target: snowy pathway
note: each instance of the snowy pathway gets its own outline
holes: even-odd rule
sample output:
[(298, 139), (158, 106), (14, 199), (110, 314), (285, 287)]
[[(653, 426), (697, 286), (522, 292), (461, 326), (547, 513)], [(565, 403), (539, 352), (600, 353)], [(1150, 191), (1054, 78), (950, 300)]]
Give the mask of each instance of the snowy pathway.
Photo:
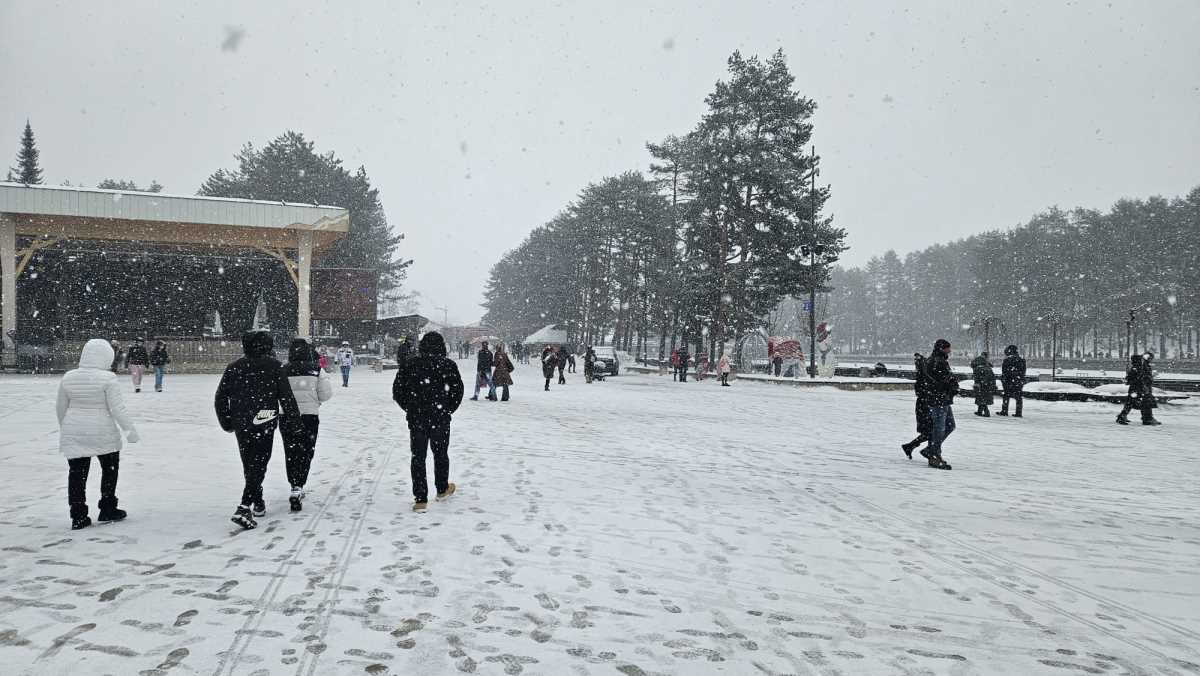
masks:
[[(512, 403), (466, 402), (452, 429), (452, 475), (461, 493), (421, 515), (410, 512), (406, 430), (390, 395), (390, 377), (360, 371), (325, 409), (306, 511), (288, 513), (281, 447), (277, 446), (266, 490), (269, 512), (256, 531), (237, 533), (228, 519), (241, 491), (233, 438), (219, 431), (210, 408), (216, 376), (171, 376), (166, 394), (130, 394), (144, 441), (123, 453), (120, 495), (129, 521), (70, 532), (53, 406), (57, 378), (0, 377), (0, 453), (5, 508), (0, 527), (0, 671), (6, 674), (605, 674), (1200, 673), (1200, 478), (1196, 458), (1200, 405), (1161, 408), (1162, 428), (1116, 427), (1112, 405), (1028, 402), (1026, 420), (974, 418), (965, 402), (945, 454), (956, 470), (941, 473), (904, 459), (897, 445), (911, 433), (912, 394), (670, 382), (666, 377), (630, 375), (587, 386), (580, 376), (546, 394), (532, 368), (520, 367)], [(95, 504), (98, 470), (94, 468), (88, 495)]]

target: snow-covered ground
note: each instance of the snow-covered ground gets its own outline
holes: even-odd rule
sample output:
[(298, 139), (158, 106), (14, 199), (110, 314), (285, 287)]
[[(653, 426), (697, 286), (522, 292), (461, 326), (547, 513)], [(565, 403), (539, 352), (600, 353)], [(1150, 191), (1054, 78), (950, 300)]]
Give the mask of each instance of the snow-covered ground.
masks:
[[(912, 394), (672, 382), (656, 375), (626, 375), (588, 386), (578, 377), (546, 394), (533, 367), (520, 367), (512, 403), (466, 402), (453, 427), (452, 474), (461, 492), (423, 514), (411, 513), (405, 426), (390, 397), (390, 375), (358, 371), (325, 409), (306, 511), (288, 513), (281, 451), (270, 468), (266, 495), (270, 512), (256, 531), (237, 533), (229, 520), (242, 478), (232, 437), (219, 431), (210, 408), (216, 376), (169, 376), (166, 393), (130, 395), (143, 439), (123, 453), (120, 495), (129, 520), (72, 533), (65, 498), (66, 461), (56, 454), (55, 377), (0, 377), (0, 441), (4, 511), (0, 523), (0, 672), (6, 674), (680, 674), (1071, 674), (1200, 674), (1200, 478), (1196, 458), (1200, 406), (1190, 403), (1160, 408), (1163, 427), (1115, 426), (1115, 405), (1028, 401), (1026, 419), (975, 418), (967, 401), (958, 407), (960, 429), (945, 446), (951, 473), (906, 460), (897, 445), (912, 435)], [(95, 504), (98, 470), (94, 469), (88, 495)]]

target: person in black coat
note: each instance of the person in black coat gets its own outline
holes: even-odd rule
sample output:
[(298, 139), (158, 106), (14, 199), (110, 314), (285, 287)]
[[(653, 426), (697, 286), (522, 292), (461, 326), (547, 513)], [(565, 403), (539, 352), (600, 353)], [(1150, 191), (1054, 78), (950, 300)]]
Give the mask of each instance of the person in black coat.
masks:
[(568, 351), (565, 346), (561, 345), (555, 348), (557, 370), (558, 372), (558, 385), (565, 385), (566, 383), (564, 372), (568, 365), (569, 360)]
[(678, 353), (679, 361), (677, 368), (679, 377), (678, 382), (687, 382), (687, 376), (689, 367), (690, 355), (686, 346), (681, 346)]
[(493, 354), (489, 349), (488, 342), (484, 341), (481, 345), (477, 358), (476, 378), (474, 391), (471, 401), (477, 401), (481, 387), (486, 384), (488, 388), (487, 400), (496, 401), (495, 386), (492, 379), (492, 369), (494, 365), (494, 358)]
[(131, 377), (131, 381), (135, 388), (135, 393), (140, 393), (141, 387), (141, 380), (146, 368), (150, 365), (150, 360), (142, 338), (137, 338), (126, 354), (124, 361), (124, 366), (129, 370)]
[(971, 362), (973, 375), (975, 402), (977, 407), (975, 415), (982, 417), (990, 417), (990, 406), (994, 404), (995, 380), (995, 374), (989, 358), (988, 352), (984, 351)]
[(159, 339), (150, 354), (150, 364), (153, 368), (155, 376), (155, 392), (162, 392), (163, 388), (163, 381), (166, 367), (171, 361), (165, 342)]
[(416, 356), (408, 359), (403, 369), (398, 372), (393, 384), (393, 398), (405, 413), (410, 432), (411, 463), (410, 468), (414, 499), (413, 511), (424, 511), (428, 501), (426, 462), (427, 451), (432, 447), (437, 498), (444, 499), (454, 493), (457, 485), (449, 482), (449, 462), (448, 451), (452, 416), (461, 404), (465, 389), (457, 364), (447, 356), (445, 341), (438, 332), (428, 332), (421, 339)]
[(1157, 406), (1153, 393), (1152, 355), (1132, 355), (1130, 367), (1126, 375), (1126, 382), (1128, 386), (1126, 399), (1122, 410), (1117, 419), (1118, 424), (1127, 425), (1130, 409), (1137, 408), (1141, 413), (1143, 425), (1160, 425), (1161, 422), (1153, 418), (1153, 409)]
[(928, 377), (925, 372), (926, 360), (924, 356), (919, 353), (914, 353), (914, 362), (916, 378), (914, 389), (916, 397), (915, 408), (916, 427), (918, 436), (911, 441), (902, 445), (902, 449), (906, 456), (911, 459), (913, 450), (929, 440), (931, 423), (929, 408), (929, 386)]
[(1015, 408), (1014, 417), (1022, 418), (1023, 398), (1023, 389), (1026, 373), (1026, 360), (1018, 354), (1018, 349), (1016, 345), (1010, 345), (1005, 348), (1005, 358), (1002, 363), (1001, 370), (1002, 385), (1003, 389), (1001, 410), (997, 412), (997, 416), (1009, 416), (1009, 399), (1015, 399)]
[(547, 344), (541, 354), (541, 361), (545, 385), (544, 390), (549, 392), (550, 386), (550, 382), (554, 375), (555, 368), (558, 366), (558, 355), (552, 347)]
[(281, 409), (286, 416), (299, 416), (299, 411), (286, 376), (274, 354), (272, 337), (265, 330), (246, 333), (242, 339), (244, 356), (227, 366), (216, 391), (214, 407), (221, 429), (235, 434), (242, 463), (245, 483), (240, 504), (231, 520), (246, 529), (256, 528), (255, 517), (265, 515), (266, 509), (262, 491), (262, 485), (271, 456), (276, 428)]
[(921, 455), (927, 458), (930, 467), (941, 469), (950, 469), (950, 465), (942, 459), (942, 449), (944, 441), (956, 428), (952, 407), (954, 398), (959, 388), (959, 380), (954, 374), (948, 361), (952, 345), (944, 339), (938, 339), (935, 344), (933, 351), (926, 361), (925, 367), (927, 395), (929, 404), (930, 422), (929, 436), (930, 442), (927, 448), (920, 451)]
[(397, 355), (396, 359), (398, 369), (403, 368), (404, 364), (413, 352), (412, 347), (412, 343), (409, 336), (405, 335), (401, 339), (397, 347)]

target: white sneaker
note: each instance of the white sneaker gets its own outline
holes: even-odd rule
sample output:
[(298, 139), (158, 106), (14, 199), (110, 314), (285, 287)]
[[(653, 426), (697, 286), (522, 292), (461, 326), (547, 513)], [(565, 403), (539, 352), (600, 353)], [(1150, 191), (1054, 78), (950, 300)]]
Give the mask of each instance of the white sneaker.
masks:
[(290, 495), (289, 500), (291, 511), (301, 511), (305, 494), (303, 487), (297, 486), (293, 486)]

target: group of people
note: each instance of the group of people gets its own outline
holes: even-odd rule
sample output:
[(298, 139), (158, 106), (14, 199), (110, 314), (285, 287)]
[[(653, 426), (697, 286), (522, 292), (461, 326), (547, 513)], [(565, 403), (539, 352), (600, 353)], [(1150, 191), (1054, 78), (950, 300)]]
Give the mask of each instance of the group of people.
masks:
[[(1026, 360), (1020, 356), (1017, 345), (1010, 345), (1005, 348), (1005, 357), (1001, 367), (1002, 401), (1001, 410), (997, 412), (997, 416), (1008, 416), (1010, 400), (1015, 400), (1015, 409), (1013, 416), (1018, 418), (1023, 417), (1023, 391), (1026, 373)], [(990, 407), (994, 404), (996, 374), (987, 351), (984, 351), (971, 362), (973, 382), (974, 399), (976, 406), (975, 415), (982, 417), (991, 417)]]
[(155, 392), (162, 392), (165, 377), (166, 367), (171, 361), (166, 344), (163, 340), (157, 340), (152, 350), (148, 351), (145, 347), (145, 340), (139, 337), (135, 339), (127, 351), (121, 348), (118, 342), (112, 340), (111, 347), (114, 353), (109, 369), (115, 374), (122, 368), (126, 369), (130, 375), (135, 393), (140, 393), (142, 380), (147, 369), (153, 369), (155, 381)]
[[(952, 409), (954, 397), (958, 394), (960, 381), (949, 365), (951, 345), (946, 339), (939, 339), (928, 357), (914, 352), (915, 384), (915, 417), (918, 436), (901, 446), (903, 453), (911, 459), (913, 451), (928, 441), (928, 446), (919, 452), (932, 468), (948, 470), (952, 467), (943, 457), (943, 445), (946, 439), (957, 428)], [(1016, 400), (1014, 417), (1022, 417), (1026, 363), (1014, 344), (1005, 348), (1006, 357), (1002, 365), (1003, 405), (997, 415), (1009, 416), (1009, 400)], [(985, 350), (971, 363), (977, 416), (990, 417), (989, 406), (993, 405), (996, 377), (992, 365), (988, 360), (988, 354)]]
[[(673, 382), (687, 382), (689, 369), (692, 359), (687, 347), (684, 345), (671, 351), (669, 361), (673, 375)], [(729, 387), (729, 377), (732, 372), (732, 364), (728, 353), (723, 353), (718, 361), (717, 370), (721, 386)], [(709, 360), (707, 355), (702, 354), (696, 358), (696, 380), (704, 380), (709, 371)], [(660, 376), (665, 373), (660, 367)]]
[[(944, 440), (956, 429), (952, 408), (954, 396), (959, 392), (959, 381), (949, 366), (950, 342), (939, 338), (928, 358), (919, 353), (914, 354), (916, 404), (915, 413), (918, 437), (900, 446), (909, 459), (915, 449), (928, 441), (928, 446), (920, 451), (932, 467), (949, 470), (951, 466), (941, 457)], [(1129, 425), (1128, 414), (1135, 408), (1141, 411), (1142, 425), (1155, 426), (1162, 424), (1152, 416), (1157, 405), (1153, 391), (1153, 353), (1133, 356), (1126, 376), (1127, 392), (1122, 410), (1115, 419), (1118, 424)], [(1001, 367), (1002, 405), (996, 416), (1010, 416), (1010, 400), (1015, 402), (1015, 409), (1011, 415), (1017, 418), (1023, 417), (1023, 395), (1027, 366), (1016, 345), (1005, 347), (1005, 357)], [(975, 416), (990, 417), (994, 400), (996, 375), (985, 350), (971, 362), (974, 400), (976, 407)]]
[[(487, 387), (486, 399), (490, 401), (501, 401), (506, 402), (510, 400), (510, 392), (509, 387), (514, 384), (512, 373), (515, 367), (505, 348), (504, 343), (498, 343), (494, 354), (489, 348), (488, 341), (483, 341), (476, 356), (476, 377), (474, 393), (470, 400), (478, 401), (480, 389)], [(501, 397), (497, 398), (497, 388), (501, 388), (502, 392)]]
[[(226, 366), (214, 396), (214, 408), (220, 429), (235, 435), (244, 477), (241, 496), (231, 520), (244, 529), (254, 529), (267, 508), (263, 495), (263, 485), (278, 428), (283, 441), (291, 511), (301, 511), (320, 427), (320, 406), (332, 397), (331, 381), (321, 364), (323, 355), (304, 338), (291, 340), (286, 364), (274, 357), (274, 340), (268, 332), (253, 330), (242, 337), (243, 356)], [(97, 458), (101, 473), (98, 522), (120, 521), (128, 515), (119, 506), (117, 490), (121, 449), (125, 443), (138, 443), (139, 433), (125, 405), (114, 366), (130, 358), (130, 366), (143, 366), (143, 341), (139, 341), (119, 358), (113, 344), (103, 339), (91, 339), (83, 347), (77, 367), (66, 374), (59, 385), (56, 408), (60, 429), (60, 452), (68, 459), (68, 500), (72, 530), (92, 526), (85, 489), (93, 458)], [(393, 398), (406, 414), (411, 436), (414, 510), (423, 511), (428, 501), (424, 456), (433, 447), (436, 496), (445, 499), (456, 489), (448, 480), (448, 452), (450, 421), (463, 397), (463, 384), (456, 364), (448, 358), (442, 336), (432, 331), (422, 338), (418, 350), (399, 369), (393, 385)], [(343, 365), (343, 385), (349, 379), (345, 370), (352, 358), (347, 342), (336, 356)], [(509, 363), (501, 348), (502, 361)]]

